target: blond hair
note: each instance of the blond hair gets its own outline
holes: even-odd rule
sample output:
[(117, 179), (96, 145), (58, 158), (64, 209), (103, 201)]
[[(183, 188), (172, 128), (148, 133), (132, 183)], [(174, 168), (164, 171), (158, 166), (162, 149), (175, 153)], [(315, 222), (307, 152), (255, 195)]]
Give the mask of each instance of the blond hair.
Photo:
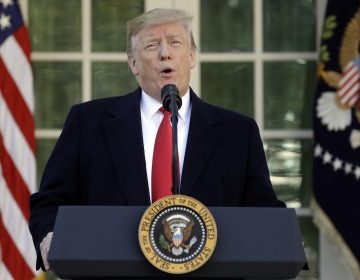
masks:
[(183, 10), (175, 9), (163, 9), (157, 8), (144, 13), (132, 19), (127, 22), (127, 55), (132, 56), (135, 48), (134, 43), (134, 39), (137, 34), (143, 29), (152, 25), (160, 24), (170, 22), (177, 22), (181, 24), (184, 28), (188, 34), (190, 46), (194, 51), (198, 47), (196, 46), (192, 31), (192, 25), (191, 27), (193, 17)]

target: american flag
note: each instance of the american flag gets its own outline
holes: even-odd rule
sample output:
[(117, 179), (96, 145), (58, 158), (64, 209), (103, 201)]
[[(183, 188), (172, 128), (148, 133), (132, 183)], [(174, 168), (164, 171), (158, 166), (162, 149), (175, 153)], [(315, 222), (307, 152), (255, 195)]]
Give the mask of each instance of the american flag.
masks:
[(358, 57), (354, 60), (349, 62), (346, 66), (343, 73), (341, 78), (340, 78), (338, 94), (341, 103), (350, 107), (351, 107), (357, 103), (360, 97), (360, 58)]
[(27, 30), (22, 19), (19, 6), (16, 0), (0, 0), (0, 279), (20, 279), (24, 280), (36, 278), (35, 266), (36, 256), (28, 226), (29, 212), (28, 200), (31, 193), (35, 191), (36, 175), (34, 124), (33, 116), (34, 112), (33, 81), (30, 59), (30, 44)]

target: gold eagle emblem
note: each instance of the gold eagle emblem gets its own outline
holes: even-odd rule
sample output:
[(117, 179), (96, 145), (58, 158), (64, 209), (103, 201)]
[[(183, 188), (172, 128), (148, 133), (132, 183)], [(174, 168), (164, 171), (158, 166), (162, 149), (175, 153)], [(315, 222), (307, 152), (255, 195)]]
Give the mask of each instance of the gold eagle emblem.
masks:
[(188, 244), (185, 243), (191, 238), (192, 230), (194, 225), (194, 221), (182, 214), (176, 214), (168, 217), (164, 219), (162, 223), (163, 225), (163, 230), (165, 237), (167, 241), (166, 242), (161, 234), (160, 237), (160, 242), (162, 245), (162, 247), (177, 256), (182, 254), (183, 252), (188, 253), (192, 245), (196, 243), (197, 239), (194, 235)]
[[(349, 102), (349, 97), (344, 99), (344, 95), (341, 90), (342, 81), (346, 79), (347, 70), (351, 64), (358, 64), (360, 58), (359, 53), (360, 31), (360, 8), (349, 22), (344, 32), (343, 38), (341, 44), (339, 54), (339, 62), (341, 69), (341, 73), (334, 71), (328, 70), (330, 71), (325, 70), (325, 64), (321, 63), (319, 66), (319, 74), (323, 79), (329, 86), (337, 89), (336, 94), (336, 105), (341, 109), (351, 108), (355, 109), (356, 117), (360, 123), (360, 92), (357, 92), (353, 97), (354, 103)], [(357, 82), (360, 84), (360, 81)]]

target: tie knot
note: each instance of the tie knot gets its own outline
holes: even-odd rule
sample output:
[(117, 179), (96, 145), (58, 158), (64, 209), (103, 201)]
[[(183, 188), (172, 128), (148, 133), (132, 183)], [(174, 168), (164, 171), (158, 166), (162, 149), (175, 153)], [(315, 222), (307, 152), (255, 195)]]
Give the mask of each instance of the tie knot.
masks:
[(162, 106), (159, 110), (165, 115), (170, 115), (170, 112), (168, 111), (163, 107)]

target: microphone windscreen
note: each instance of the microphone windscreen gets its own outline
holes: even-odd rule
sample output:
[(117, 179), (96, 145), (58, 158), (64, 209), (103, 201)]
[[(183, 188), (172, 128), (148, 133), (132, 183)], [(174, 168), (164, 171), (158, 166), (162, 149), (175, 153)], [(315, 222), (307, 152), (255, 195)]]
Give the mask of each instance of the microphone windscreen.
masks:
[(167, 84), (162, 88), (161, 93), (161, 98), (163, 103), (163, 107), (168, 111), (171, 112), (171, 107), (170, 109), (171, 103), (171, 98), (174, 97), (175, 97), (177, 108), (178, 111), (181, 107), (182, 103), (181, 97), (180, 99), (178, 88), (173, 84)]

